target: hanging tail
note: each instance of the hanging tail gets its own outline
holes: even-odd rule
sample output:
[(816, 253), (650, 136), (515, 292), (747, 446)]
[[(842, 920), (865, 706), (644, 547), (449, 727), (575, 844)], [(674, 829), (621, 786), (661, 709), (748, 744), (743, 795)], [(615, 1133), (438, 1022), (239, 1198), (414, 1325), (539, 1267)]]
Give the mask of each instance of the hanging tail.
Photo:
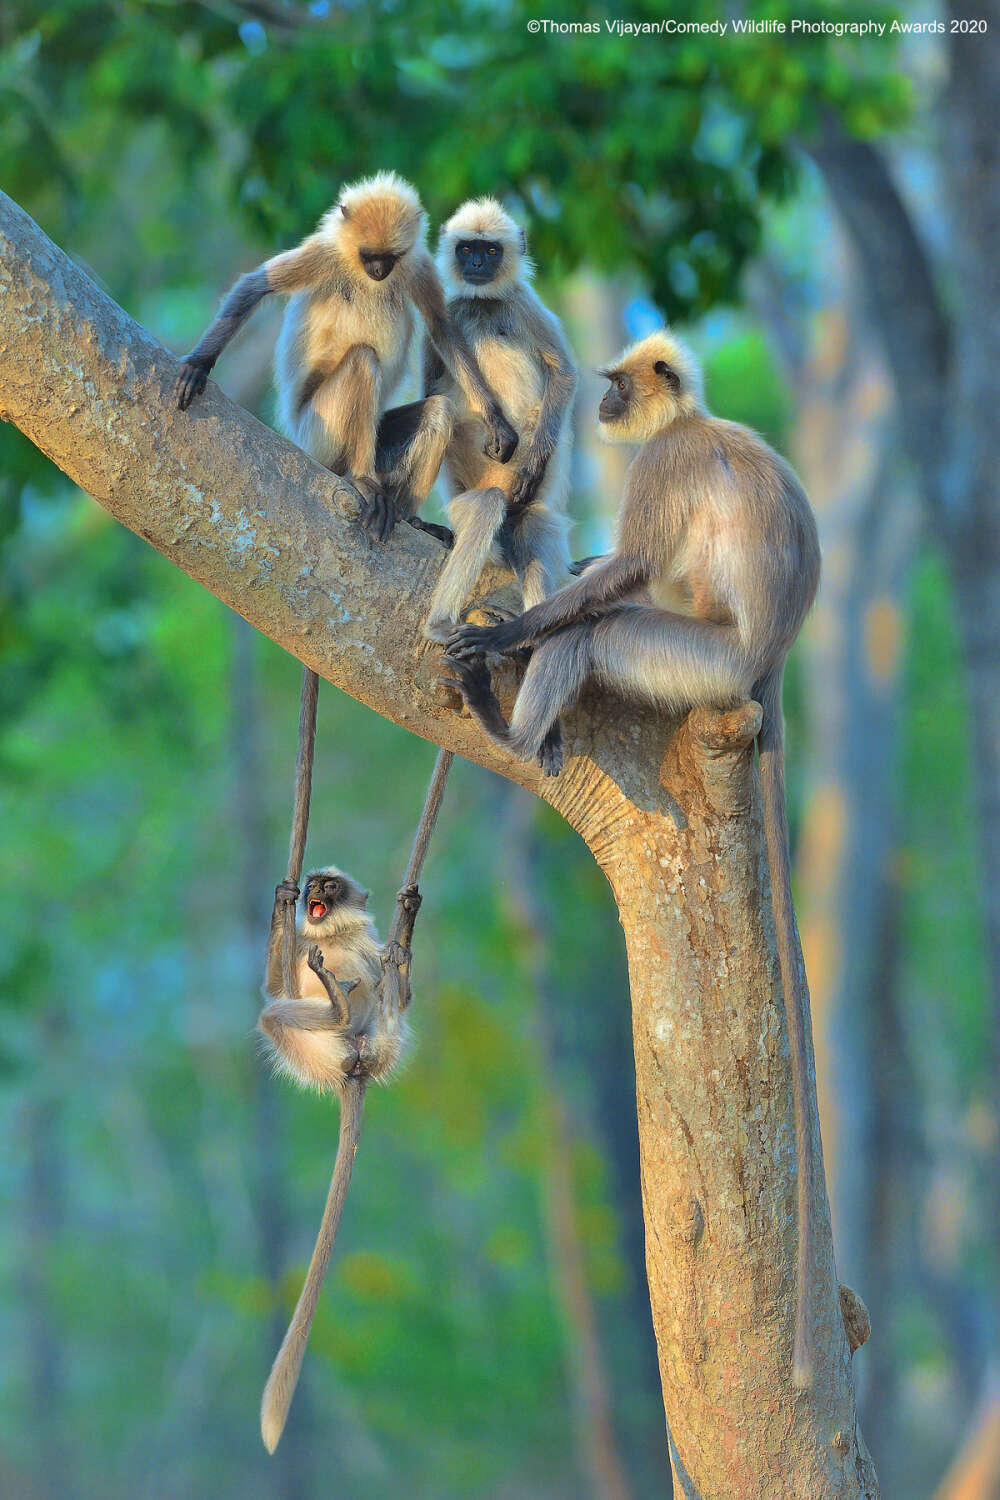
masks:
[(261, 1433), (267, 1452), (273, 1453), (281, 1437), (298, 1378), (315, 1311), (337, 1233), (350, 1181), (360, 1133), (365, 1083), (349, 1077), (342, 1096), (338, 1150), (323, 1216), (304, 1285), (291, 1322), (275, 1360), (262, 1396), (261, 1411)]
[(811, 1310), (813, 1162), (808, 1111), (808, 1065), (809, 997), (801, 973), (790, 878), (784, 761), (782, 698), (783, 663), (762, 679), (755, 690), (764, 711), (759, 739), (760, 777), (775, 928), (791, 1058), (797, 1158), (797, 1258), (795, 1320), (792, 1378), (794, 1387), (805, 1389), (811, 1385), (813, 1373), (813, 1335)]

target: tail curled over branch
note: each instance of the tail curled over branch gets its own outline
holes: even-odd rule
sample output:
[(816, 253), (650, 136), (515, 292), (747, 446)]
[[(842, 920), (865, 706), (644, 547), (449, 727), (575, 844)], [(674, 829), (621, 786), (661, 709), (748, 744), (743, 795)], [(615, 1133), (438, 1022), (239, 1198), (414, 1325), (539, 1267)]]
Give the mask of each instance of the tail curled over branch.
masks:
[(808, 1071), (809, 999), (800, 964), (790, 878), (785, 783), (782, 704), (783, 664), (767, 675), (758, 686), (757, 694), (764, 710), (758, 744), (765, 831), (780, 970), (791, 1056), (797, 1160), (797, 1258), (795, 1324), (792, 1379), (795, 1387), (805, 1389), (811, 1385), (813, 1372), (813, 1334), (810, 1301), (812, 1250), (813, 1155), (808, 1104)]
[(348, 1078), (342, 1095), (338, 1149), (325, 1209), (303, 1288), (289, 1327), (275, 1360), (262, 1396), (261, 1411), (261, 1433), (267, 1452), (273, 1453), (281, 1437), (297, 1382), (316, 1307), (338, 1230), (360, 1136), (365, 1084), (363, 1080)]

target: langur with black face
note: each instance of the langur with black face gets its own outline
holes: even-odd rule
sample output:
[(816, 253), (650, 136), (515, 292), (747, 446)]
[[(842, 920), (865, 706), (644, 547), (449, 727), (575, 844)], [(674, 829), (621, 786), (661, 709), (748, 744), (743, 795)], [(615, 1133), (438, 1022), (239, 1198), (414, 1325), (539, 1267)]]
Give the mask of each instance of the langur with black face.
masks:
[(467, 403), (480, 419), (484, 452), (501, 467), (517, 446), (517, 436), (485, 381), (467, 345), (448, 320), (441, 285), (425, 243), (425, 213), (414, 189), (394, 173), (384, 172), (344, 188), (315, 231), (296, 248), (274, 257), (236, 282), (200, 343), (184, 360), (175, 392), (182, 411), (200, 394), (219, 355), (263, 297), (276, 291), (290, 295), (277, 347), (275, 368), (280, 426), (285, 433), (328, 469), (351, 480), (363, 498), (362, 522), (374, 536), (385, 540), (398, 518), (413, 521), (435, 480), (454, 428), (455, 410), (443, 394), (394, 408), (388, 405), (404, 374), (413, 337), (415, 310), (422, 317), (428, 338)]
[(458, 412), (444, 459), (452, 497), (448, 510), (455, 541), (437, 585), (424, 630), (427, 640), (445, 642), (488, 558), (508, 564), (520, 581), (525, 608), (547, 597), (568, 576), (565, 509), (571, 440), (570, 413), (577, 377), (558, 319), (542, 304), (532, 288), (524, 233), (497, 201), (485, 198), (464, 203), (444, 226), (439, 239), (437, 265), (448, 296), (448, 316), (470, 346), (480, 368), (522, 437), (514, 460), (506, 467), (484, 456), (481, 419), (430, 340), (424, 345), (424, 392), (428, 399), (444, 396)]
[[(267, 957), (266, 988), (271, 999), (257, 1021), (277, 1070), (303, 1086), (340, 1094), (341, 1115), (338, 1150), (322, 1221), (300, 1298), (265, 1387), (261, 1408), (261, 1432), (268, 1451), (273, 1452), (280, 1438), (295, 1389), (316, 1306), (340, 1222), (360, 1134), (364, 1093), (367, 1082), (385, 1082), (399, 1063), (409, 1036), (404, 1012), (409, 1003), (409, 948), (420, 897), (415, 885), (404, 887), (397, 898), (403, 919), (399, 942), (383, 947), (366, 909), (369, 892), (333, 866), (311, 873), (304, 882), (294, 958), (297, 997), (283, 995), (282, 964), (283, 908), (299, 899), (298, 887), (284, 880), (276, 889)], [(383, 978), (388, 964), (395, 965), (399, 979), (390, 1002)]]
[[(599, 410), (601, 433), (608, 440), (643, 444), (628, 469), (615, 551), (590, 565), (580, 578), (513, 621), (490, 627), (463, 626), (450, 637), (444, 682), (458, 689), (489, 738), (523, 760), (539, 758), (548, 774), (557, 774), (563, 761), (558, 715), (575, 701), (587, 680), (677, 712), (701, 704), (727, 708), (755, 696), (764, 709), (758, 744), (767, 851), (792, 1064), (798, 1168), (798, 1257), (793, 1382), (802, 1388), (812, 1382), (811, 1286), (813, 1133), (807, 1104), (809, 996), (801, 982), (789, 874), (784, 775), (782, 684), (784, 662), (815, 597), (821, 561), (815, 520), (801, 485), (787, 463), (746, 427), (714, 418), (704, 410), (698, 365), (682, 344), (664, 329), (630, 348), (605, 373), (610, 383)], [(533, 652), (508, 725), (492, 692), (484, 656), (527, 648)]]

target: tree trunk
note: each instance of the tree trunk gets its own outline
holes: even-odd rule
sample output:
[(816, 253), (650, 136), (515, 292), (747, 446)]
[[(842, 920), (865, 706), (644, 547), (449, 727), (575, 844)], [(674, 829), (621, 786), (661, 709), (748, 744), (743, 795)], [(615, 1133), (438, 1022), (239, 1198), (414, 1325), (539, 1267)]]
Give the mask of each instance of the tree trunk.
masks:
[(442, 553), (432, 538), (401, 526), (385, 547), (371, 546), (355, 523), (353, 491), (210, 388), (188, 414), (173, 406), (176, 361), (77, 270), (9, 200), (0, 196), (0, 411), (110, 512), (309, 666), (383, 715), (524, 785), (553, 804), (581, 834), (612, 884), (625, 931), (630, 971), (648, 1273), (677, 1494), (702, 1500), (875, 1497), (878, 1484), (857, 1426), (849, 1352), (841, 1319), (821, 1161), (814, 1172), (816, 1381), (810, 1394), (793, 1392), (790, 1381), (795, 1259), (795, 1161), (792, 1092), (752, 748), (760, 711), (752, 704), (724, 716), (697, 709), (680, 728), (662, 715), (591, 692), (564, 724), (568, 766), (555, 782), (497, 750), (435, 689), (436, 663), (415, 647)]

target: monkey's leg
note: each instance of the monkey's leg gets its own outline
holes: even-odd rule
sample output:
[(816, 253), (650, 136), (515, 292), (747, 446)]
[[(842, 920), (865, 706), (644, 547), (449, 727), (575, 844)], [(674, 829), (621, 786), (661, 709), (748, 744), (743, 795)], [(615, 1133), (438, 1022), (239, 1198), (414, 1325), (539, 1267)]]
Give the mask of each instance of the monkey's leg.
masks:
[[(440, 683), (459, 691), (470, 712), (490, 740), (523, 760), (536, 759), (547, 775), (558, 775), (563, 759), (561, 734), (558, 723), (558, 706), (551, 721), (540, 727), (532, 744), (524, 731), (515, 735), (513, 722), (508, 726), (491, 686), (489, 674), (483, 658), (455, 660), (446, 656)], [(537, 648), (532, 660), (533, 667), (546, 652), (550, 653), (559, 637), (554, 637)]]
[(424, 503), (438, 475), (452, 436), (456, 418), (455, 410), (448, 397), (436, 395), (386, 412), (379, 422), (375, 461), (377, 472), (387, 491), (396, 498), (397, 516), (408, 520)]
[(455, 534), (454, 544), (437, 584), (423, 632), (428, 641), (443, 643), (453, 629), (467, 598), (484, 566), (506, 513), (506, 500), (502, 490), (494, 487), (468, 491), (452, 500), (448, 508)]
[(738, 704), (748, 695), (757, 675), (748, 663), (734, 626), (674, 613), (651, 606), (624, 603), (582, 628), (589, 634), (588, 648), (593, 675), (604, 685), (667, 708), (686, 709), (698, 704), (709, 704), (720, 708)]
[(380, 361), (369, 345), (355, 345), (350, 348), (333, 372), (315, 386), (302, 406), (295, 434), (296, 440), (317, 461), (337, 472), (347, 471), (366, 503), (360, 520), (365, 530), (378, 540), (386, 540), (395, 522), (393, 512), (376, 478), (376, 434), (382, 378)]
[(541, 503), (536, 502), (525, 510), (510, 525), (504, 537), (504, 549), (521, 584), (524, 608), (529, 609), (551, 595), (565, 581), (569, 568), (565, 518), (554, 514)]

